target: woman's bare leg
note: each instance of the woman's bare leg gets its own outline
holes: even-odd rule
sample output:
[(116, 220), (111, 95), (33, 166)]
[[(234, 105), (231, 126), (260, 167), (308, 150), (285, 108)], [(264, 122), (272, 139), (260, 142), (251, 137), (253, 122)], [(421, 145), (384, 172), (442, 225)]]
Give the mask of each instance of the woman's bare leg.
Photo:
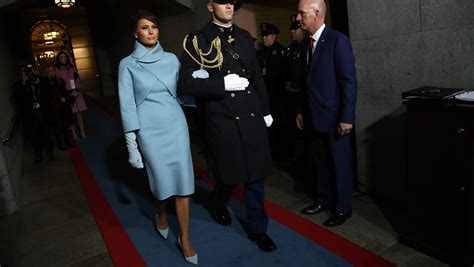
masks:
[(75, 141), (77, 141), (78, 137), (77, 138), (76, 128), (74, 124), (70, 125), (70, 128), (72, 136)]
[(176, 209), (176, 213), (178, 218), (180, 230), (180, 237), (184, 255), (188, 257), (192, 256), (196, 254), (196, 252), (191, 243), (189, 235), (189, 206), (190, 200), (189, 202), (190, 196), (175, 196)]
[(166, 202), (161, 200), (157, 200), (156, 202), (158, 218), (157, 227), (160, 229), (166, 229), (168, 226), (167, 221), (166, 206)]
[(84, 122), (82, 114), (82, 112), (77, 112), (76, 115), (77, 121), (81, 135), (82, 138), (86, 138), (85, 130), (84, 126)]

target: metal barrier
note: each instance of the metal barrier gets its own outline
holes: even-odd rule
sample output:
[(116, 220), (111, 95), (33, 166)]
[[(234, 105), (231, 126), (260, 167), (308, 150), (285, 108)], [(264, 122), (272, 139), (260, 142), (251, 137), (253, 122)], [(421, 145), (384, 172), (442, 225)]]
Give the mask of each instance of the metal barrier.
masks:
[(12, 116), (10, 120), (10, 125), (8, 129), (7, 135), (1, 141), (3, 145), (6, 145), (11, 139), (13, 135), (15, 127), (16, 121), (16, 116)]

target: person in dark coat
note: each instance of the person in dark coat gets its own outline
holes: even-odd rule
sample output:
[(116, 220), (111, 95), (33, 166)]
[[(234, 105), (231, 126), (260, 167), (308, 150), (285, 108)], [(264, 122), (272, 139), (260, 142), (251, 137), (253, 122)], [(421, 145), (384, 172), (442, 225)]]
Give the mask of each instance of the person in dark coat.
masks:
[(307, 105), (301, 106), (298, 104), (304, 102), (299, 100), (305, 97), (306, 89), (306, 81), (308, 46), (309, 39), (307, 31), (303, 30), (296, 19), (296, 15), (290, 16), (290, 31), (292, 41), (286, 49), (284, 53), (286, 59), (285, 84), (286, 116), (284, 123), (283, 132), (285, 140), (285, 145), (284, 149), (289, 156), (295, 160), (294, 165), (296, 173), (296, 191), (308, 191), (314, 194), (315, 190), (307, 190), (316, 186), (310, 186), (315, 180), (314, 178), (315, 172), (312, 160), (310, 145), (309, 131), (306, 130), (311, 127), (306, 127), (303, 131), (299, 130), (296, 126), (295, 120), (296, 114), (304, 114), (303, 118), (309, 118), (307, 109)]
[[(328, 27), (324, 23), (327, 9), (324, 0), (300, 0), (298, 6), (298, 14), (297, 19), (303, 29), (309, 30), (310, 36), (308, 74), (307, 84), (308, 88), (306, 101), (309, 107), (309, 114), (311, 118), (312, 143), (314, 162), (318, 173), (317, 182), (317, 201), (302, 210), (302, 214), (316, 214), (325, 209), (331, 209), (332, 215), (324, 222), (325, 226), (332, 227), (340, 225), (352, 216), (352, 195), (354, 174), (353, 167), (353, 154), (350, 135), (355, 122), (355, 115), (357, 91), (355, 60), (350, 40), (347, 36)], [(296, 119), (298, 128), (309, 127), (303, 123), (302, 114), (298, 114)]]
[(198, 98), (198, 103), (204, 110), (209, 175), (217, 181), (212, 203), (209, 208), (212, 218), (222, 225), (231, 225), (231, 218), (226, 206), (236, 185), (244, 183), (249, 238), (256, 243), (261, 250), (269, 252), (276, 249), (276, 245), (267, 234), (268, 217), (264, 208), (264, 179), (271, 167), (271, 159), (266, 126), (270, 126), (273, 120), (269, 110), (265, 84), (260, 71), (254, 47), (254, 40), (249, 33), (231, 22), (235, 8), (238, 3), (233, 0), (208, 0), (207, 7), (212, 15), (212, 20), (207, 23), (202, 30), (190, 34), (185, 37), (183, 54), (178, 86), (178, 95), (190, 95)]
[(275, 120), (273, 126), (269, 130), (270, 145), (273, 159), (278, 160), (283, 160), (288, 157), (282, 149), (282, 143), (284, 143), (284, 138), (282, 128), (284, 124), (285, 116), (285, 95), (284, 88), (285, 64), (283, 55), (284, 47), (277, 40), (279, 32), (278, 26), (268, 23), (262, 23), (260, 26), (261, 35), (263, 39), (263, 46), (257, 53), (260, 69), (265, 82), (269, 99), (270, 110)]
[(52, 116), (54, 116), (54, 123), (52, 126), (52, 131), (56, 139), (57, 145), (59, 150), (65, 150), (67, 146), (72, 147), (71, 138), (72, 138), (69, 133), (69, 127), (73, 122), (73, 115), (71, 111), (70, 104), (69, 100), (68, 102), (69, 95), (66, 90), (66, 87), (63, 80), (57, 80), (54, 66), (49, 66), (46, 70), (47, 80), (47, 84), (49, 87), (51, 94), (51, 98)]
[(20, 68), (20, 78), (15, 84), (15, 97), (19, 105), (26, 130), (30, 132), (29, 134), (32, 144), (35, 156), (35, 162), (38, 163), (42, 161), (42, 154), (45, 149), (49, 160), (54, 160), (51, 127), (54, 119), (52, 113), (51, 100), (51, 94), (46, 79), (37, 75), (33, 70), (32, 65), (27, 65)]

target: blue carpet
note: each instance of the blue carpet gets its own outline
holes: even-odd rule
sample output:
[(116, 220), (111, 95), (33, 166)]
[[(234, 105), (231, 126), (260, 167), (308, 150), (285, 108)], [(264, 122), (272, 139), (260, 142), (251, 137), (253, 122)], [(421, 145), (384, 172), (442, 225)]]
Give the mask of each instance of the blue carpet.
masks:
[[(185, 260), (175, 244), (179, 229), (174, 211), (174, 201), (168, 201), (168, 217), (171, 230), (167, 240), (162, 239), (155, 231), (154, 224), (154, 218), (155, 210), (153, 197), (149, 190), (145, 171), (131, 168), (127, 160), (128, 155), (120, 124), (94, 104), (89, 102), (89, 109), (85, 114), (85, 119), (88, 136), (87, 140), (78, 140), (79, 147), (99, 186), (111, 207), (125, 229), (128, 235), (148, 266), (190, 266)], [(352, 265), (312, 241), (271, 219), (267, 231), (277, 244), (278, 248), (275, 252), (267, 253), (260, 251), (255, 244), (248, 239), (243, 229), (242, 223), (245, 219), (245, 212), (243, 204), (233, 199), (229, 204), (233, 221), (231, 227), (223, 227), (214, 222), (202, 205), (209, 199), (211, 188), (203, 182), (197, 181), (195, 194), (190, 208), (191, 212), (190, 233), (193, 244), (198, 253), (200, 266), (337, 266), (349, 266)]]

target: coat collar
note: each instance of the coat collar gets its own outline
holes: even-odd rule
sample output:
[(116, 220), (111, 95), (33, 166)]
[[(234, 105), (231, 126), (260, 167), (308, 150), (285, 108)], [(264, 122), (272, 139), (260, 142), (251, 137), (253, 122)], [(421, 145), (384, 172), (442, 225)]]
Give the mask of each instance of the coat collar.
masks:
[[(210, 20), (203, 29), (202, 31), (207, 40), (210, 42), (215, 39), (218, 35), (218, 26), (217, 26)], [(232, 26), (233, 27), (234, 35), (235, 36), (241, 36), (243, 30), (234, 23)]]
[(149, 50), (144, 46), (137, 41), (135, 41), (134, 51), (132, 52), (131, 57), (136, 58), (139, 62), (148, 63), (152, 63), (157, 61), (161, 59), (164, 55), (164, 51), (159, 42), (155, 45), (155, 47), (150, 50)]
[(326, 25), (322, 33), (321, 34), (320, 39), (324, 40), (326, 39), (329, 32), (330, 32), (330, 28)]

